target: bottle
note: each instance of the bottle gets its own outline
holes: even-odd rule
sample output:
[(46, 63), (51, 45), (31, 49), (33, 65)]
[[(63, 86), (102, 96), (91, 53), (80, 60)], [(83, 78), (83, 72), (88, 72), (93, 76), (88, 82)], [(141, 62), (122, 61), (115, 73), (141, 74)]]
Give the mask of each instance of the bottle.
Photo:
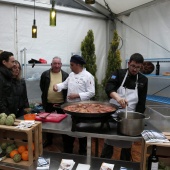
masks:
[(159, 75), (160, 68), (159, 61), (157, 61), (156, 68), (156, 75)]
[(156, 149), (157, 149), (156, 145), (153, 145), (152, 152), (152, 153), (148, 158), (148, 169), (146, 170), (158, 170), (158, 166), (159, 160), (157, 155), (156, 154)]

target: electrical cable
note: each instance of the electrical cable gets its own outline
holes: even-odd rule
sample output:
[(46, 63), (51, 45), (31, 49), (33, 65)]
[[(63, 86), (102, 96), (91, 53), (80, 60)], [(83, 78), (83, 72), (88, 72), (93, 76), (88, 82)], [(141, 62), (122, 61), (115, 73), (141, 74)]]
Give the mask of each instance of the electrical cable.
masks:
[(154, 95), (167, 88), (170, 87), (170, 85), (167, 86), (156, 92), (151, 95)]
[(118, 36), (119, 37), (121, 41), (121, 46), (117, 49), (120, 50), (123, 46), (123, 41), (122, 37)]
[(34, 1), (34, 20), (35, 18), (35, 0)]

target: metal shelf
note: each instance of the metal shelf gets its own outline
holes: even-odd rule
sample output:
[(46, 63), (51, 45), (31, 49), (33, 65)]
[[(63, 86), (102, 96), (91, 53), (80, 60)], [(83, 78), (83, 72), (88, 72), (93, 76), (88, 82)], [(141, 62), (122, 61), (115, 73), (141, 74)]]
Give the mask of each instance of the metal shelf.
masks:
[[(157, 61), (162, 62), (170, 62), (170, 58), (146, 58), (148, 59), (144, 59), (144, 61), (157, 62)], [(126, 59), (126, 64), (129, 60), (130, 59)]]
[[(51, 66), (51, 64), (45, 64), (39, 63), (35, 63), (35, 66)], [(32, 64), (26, 64), (27, 67), (28, 66), (32, 66), (34, 64), (30, 63)], [(62, 66), (71, 66), (68, 64), (62, 64)], [(23, 64), (22, 64), (23, 68), (25, 65)]]
[(170, 58), (149, 58), (151, 59), (147, 58), (149, 59), (144, 59), (144, 61), (148, 61), (155, 62), (159, 61), (160, 62), (170, 62)]
[(152, 101), (166, 104), (170, 104), (170, 98), (166, 97), (159, 96), (151, 95), (147, 95), (147, 98), (145, 98), (149, 101)]
[(159, 75), (153, 74), (143, 74), (147, 77), (152, 78), (159, 78), (170, 79), (170, 76)]

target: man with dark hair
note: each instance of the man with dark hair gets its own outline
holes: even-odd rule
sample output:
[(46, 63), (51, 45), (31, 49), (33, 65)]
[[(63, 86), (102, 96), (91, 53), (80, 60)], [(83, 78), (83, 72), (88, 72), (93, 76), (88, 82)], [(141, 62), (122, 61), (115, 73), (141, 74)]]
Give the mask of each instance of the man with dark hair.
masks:
[(12, 72), (11, 70), (12, 68), (15, 64), (15, 60), (12, 52), (2, 51), (4, 52), (0, 53), (0, 113), (5, 112), (8, 116), (11, 112), (12, 114), (15, 107), (15, 102), (13, 96), (12, 79)]
[[(69, 75), (69, 77), (62, 83), (61, 83), (54, 85), (54, 91), (59, 92), (63, 89), (68, 89), (67, 96), (67, 102), (73, 102), (86, 101), (91, 99), (95, 94), (95, 88), (94, 77), (83, 67), (86, 63), (85, 61), (81, 56), (77, 55), (73, 55), (70, 60), (70, 67), (72, 71)], [(63, 135), (63, 138), (64, 152), (69, 153), (73, 153), (73, 144), (75, 139), (76, 138), (65, 135)], [(84, 155), (86, 155), (87, 149), (86, 150), (87, 142), (87, 138), (83, 137), (85, 138), (79, 138), (79, 154)]]
[[(59, 83), (65, 81), (68, 76), (68, 73), (65, 72), (61, 69), (62, 65), (61, 58), (59, 57), (54, 57), (52, 60), (51, 67), (50, 69), (43, 72), (40, 79), (40, 88), (42, 92), (42, 93), (41, 97), (44, 110), (49, 113), (56, 111), (59, 113), (63, 113), (62, 108), (61, 110), (60, 105), (64, 103), (66, 101), (67, 91), (68, 90), (64, 90), (59, 93), (56, 94), (53, 90), (53, 86), (56, 82)], [(47, 133), (47, 141), (46, 139), (43, 143), (43, 147), (45, 147), (51, 144), (52, 144), (52, 142), (53, 134), (49, 133)], [(57, 107), (59, 108), (54, 107), (54, 104), (59, 106)]]
[[(105, 90), (107, 94), (110, 99), (110, 102), (122, 107), (123, 112), (124, 111), (127, 105), (127, 111), (132, 111), (137, 112), (144, 113), (145, 109), (146, 96), (147, 94), (148, 80), (144, 75), (140, 73), (140, 70), (142, 66), (144, 60), (142, 55), (138, 53), (134, 53), (130, 58), (127, 69), (123, 69), (117, 70), (112, 74), (106, 85)], [(132, 142), (124, 141), (109, 140), (105, 140), (104, 147), (102, 152), (101, 157), (106, 158), (111, 158), (113, 154), (113, 146), (120, 147), (122, 148), (121, 153), (120, 159), (123, 160), (130, 161), (131, 159), (131, 148)]]
[(131, 56), (129, 60), (129, 63), (133, 61), (140, 64), (143, 64), (144, 60), (144, 59), (142, 55), (138, 53), (136, 53), (132, 55)]

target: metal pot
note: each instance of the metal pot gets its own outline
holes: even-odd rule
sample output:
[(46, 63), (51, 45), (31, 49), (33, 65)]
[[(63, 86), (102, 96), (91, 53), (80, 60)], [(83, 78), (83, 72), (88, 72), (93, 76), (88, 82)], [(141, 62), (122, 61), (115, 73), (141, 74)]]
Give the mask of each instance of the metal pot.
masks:
[(141, 134), (141, 133), (144, 129), (144, 121), (145, 119), (149, 119), (149, 117), (145, 118), (147, 117), (145, 115), (138, 112), (127, 112), (127, 119), (126, 116), (125, 112), (118, 112), (117, 117), (118, 118), (113, 118), (118, 122), (117, 127), (117, 129), (119, 133), (129, 136), (137, 136)]

